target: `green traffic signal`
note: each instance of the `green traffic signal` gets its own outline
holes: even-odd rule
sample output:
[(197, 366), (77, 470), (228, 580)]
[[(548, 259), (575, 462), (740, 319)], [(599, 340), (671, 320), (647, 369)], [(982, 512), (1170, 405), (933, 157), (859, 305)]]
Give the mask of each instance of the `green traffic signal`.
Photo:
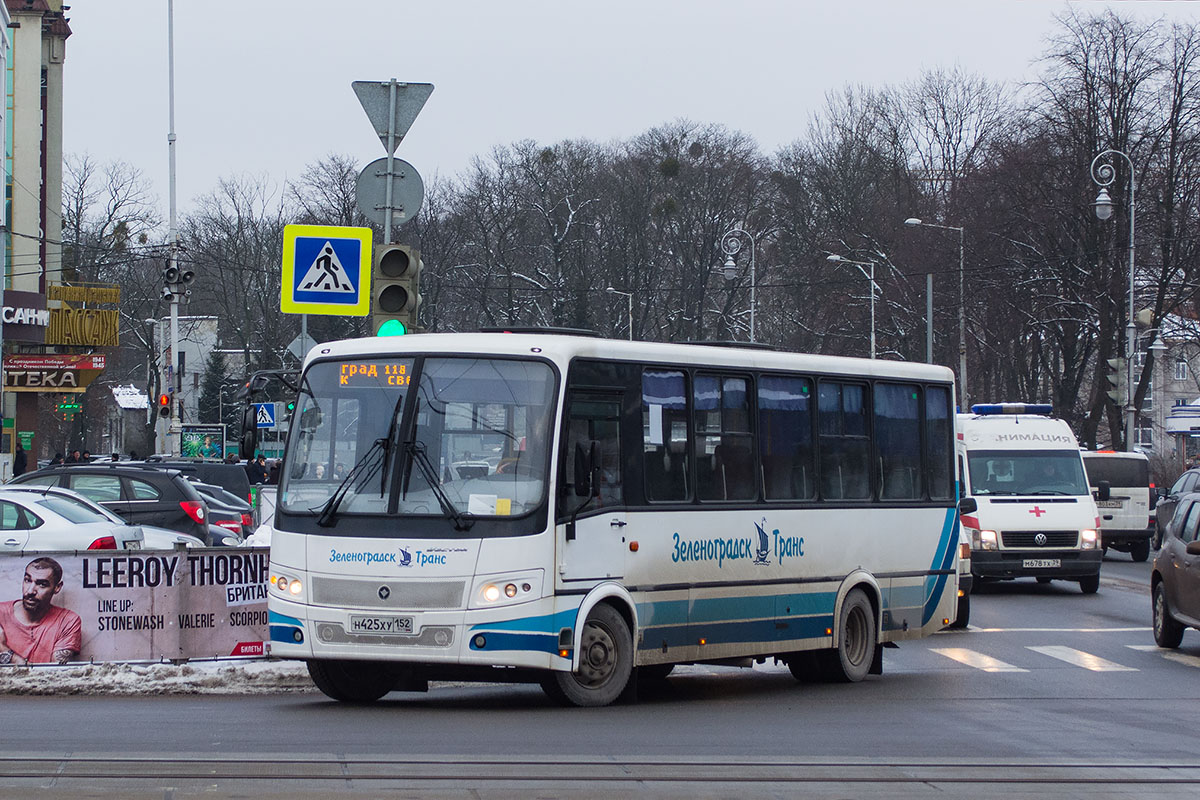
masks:
[(381, 324), (377, 332), (377, 336), (400, 336), (407, 334), (407, 329), (403, 322), (397, 319), (388, 319)]

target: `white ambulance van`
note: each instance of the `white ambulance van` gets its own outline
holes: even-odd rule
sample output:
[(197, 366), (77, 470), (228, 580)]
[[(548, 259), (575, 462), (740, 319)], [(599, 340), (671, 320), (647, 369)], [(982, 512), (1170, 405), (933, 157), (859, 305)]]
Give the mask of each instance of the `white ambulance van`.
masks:
[(964, 496), (974, 499), (975, 511), (962, 513), (961, 522), (971, 541), (971, 569), (977, 585), (980, 579), (1006, 579), (1034, 576), (1040, 583), (1056, 579), (1077, 581), (1085, 594), (1097, 592), (1102, 558), (1096, 501), (1091, 494), (1077, 440), (1065, 421), (1050, 417), (1051, 405), (1007, 404), (973, 405), (971, 414), (957, 415), (957, 455)]

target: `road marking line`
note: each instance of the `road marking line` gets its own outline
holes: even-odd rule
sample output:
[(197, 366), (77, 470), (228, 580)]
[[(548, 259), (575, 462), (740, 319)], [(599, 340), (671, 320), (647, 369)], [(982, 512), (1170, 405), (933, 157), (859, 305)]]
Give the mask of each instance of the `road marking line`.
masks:
[(1028, 672), (1028, 670), (1011, 665), (999, 660), (975, 651), (963, 648), (933, 648), (932, 652), (938, 653), (951, 659), (986, 672)]
[(1097, 672), (1118, 671), (1139, 671), (1135, 668), (1124, 666), (1076, 649), (1064, 646), (1027, 646), (1028, 649), (1073, 665)]
[(1068, 633), (1116, 632), (1143, 632), (1153, 630), (1148, 627), (1109, 628), (979, 628), (971, 627), (970, 630), (981, 632), (1035, 632)]
[(1200, 668), (1200, 657), (1176, 652), (1160, 648), (1156, 645), (1125, 645), (1131, 649), (1146, 652), (1158, 651), (1163, 657), (1168, 660), (1191, 667)]

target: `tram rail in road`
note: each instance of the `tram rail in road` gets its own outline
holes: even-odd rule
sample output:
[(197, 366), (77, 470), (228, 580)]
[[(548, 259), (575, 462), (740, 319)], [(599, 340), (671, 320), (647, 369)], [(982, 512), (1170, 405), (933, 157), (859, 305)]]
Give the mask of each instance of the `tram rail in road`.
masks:
[(927, 797), (931, 795), (1011, 798), (1039, 796), (1073, 787), (1091, 797), (1194, 796), (1200, 789), (1200, 766), (1176, 762), (1124, 763), (999, 759), (970, 763), (871, 759), (697, 758), (582, 756), (523, 758), (455, 756), (414, 758), (320, 754), (311, 755), (149, 756), (8, 754), (0, 757), (0, 789), (23, 789), (43, 796), (161, 796), (169, 798), (234, 796), (252, 792), (255, 797), (287, 796), (296, 800), (339, 794), (370, 794), (382, 792), (435, 793), (440, 797), (523, 797), (551, 792), (667, 797), (766, 795), (778, 791), (790, 797), (847, 796)]

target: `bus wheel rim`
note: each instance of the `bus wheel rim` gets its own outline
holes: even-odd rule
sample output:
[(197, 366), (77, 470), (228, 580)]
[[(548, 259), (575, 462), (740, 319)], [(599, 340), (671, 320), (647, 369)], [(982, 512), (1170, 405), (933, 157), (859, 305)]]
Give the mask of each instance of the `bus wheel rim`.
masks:
[(579, 674), (580, 682), (586, 686), (593, 687), (601, 685), (609, 679), (615, 670), (617, 655), (616, 641), (606, 627), (593, 622), (585, 627), (581, 643), (581, 657)]

